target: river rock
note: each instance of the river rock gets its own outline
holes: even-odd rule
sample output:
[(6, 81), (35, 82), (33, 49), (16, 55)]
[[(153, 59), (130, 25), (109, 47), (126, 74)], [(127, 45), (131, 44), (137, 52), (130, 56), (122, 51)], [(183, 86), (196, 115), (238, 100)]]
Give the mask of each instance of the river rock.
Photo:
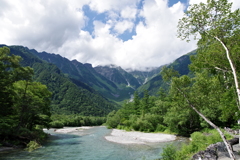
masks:
[(192, 160), (217, 160), (218, 156), (217, 151), (215, 150), (209, 149), (205, 149), (207, 150), (201, 151), (199, 152), (192, 157)]
[[(224, 143), (222, 142), (217, 142), (217, 143), (209, 145), (206, 150), (202, 151), (199, 152), (194, 155), (193, 154), (192, 160), (217, 160), (220, 153), (226, 153), (228, 152), (226, 147)], [(234, 138), (228, 141), (231, 145), (233, 145), (238, 144), (239, 140), (238, 138)]]

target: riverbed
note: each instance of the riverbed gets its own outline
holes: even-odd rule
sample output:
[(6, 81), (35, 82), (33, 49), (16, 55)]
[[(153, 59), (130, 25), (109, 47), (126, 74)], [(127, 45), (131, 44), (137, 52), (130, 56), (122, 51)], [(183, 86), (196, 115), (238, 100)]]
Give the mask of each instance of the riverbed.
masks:
[(176, 140), (167, 142), (157, 142), (155, 143), (151, 142), (147, 142), (138, 144), (132, 143), (128, 144), (124, 144), (108, 141), (105, 137), (111, 135), (112, 130), (105, 127), (90, 127), (92, 128), (78, 129), (73, 130), (70, 132), (56, 132), (52, 129), (46, 131), (51, 135), (48, 141), (40, 148), (32, 152), (17, 150), (0, 153), (0, 159), (7, 160), (11, 159), (18, 160), (24, 160), (28, 159), (39, 160), (98, 160), (143, 160), (141, 159), (151, 160), (159, 158), (162, 151), (162, 148), (168, 144), (180, 145), (187, 142), (187, 139), (178, 137)]

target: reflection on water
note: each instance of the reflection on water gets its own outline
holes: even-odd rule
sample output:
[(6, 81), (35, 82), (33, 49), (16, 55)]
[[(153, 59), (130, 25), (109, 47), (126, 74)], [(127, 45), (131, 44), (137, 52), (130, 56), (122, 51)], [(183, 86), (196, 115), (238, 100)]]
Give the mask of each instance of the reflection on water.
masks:
[(173, 142), (157, 143), (150, 143), (143, 145), (138, 145), (134, 144), (128, 145), (120, 144), (109, 142), (104, 139), (104, 136), (108, 135), (112, 131), (104, 127), (95, 127), (90, 129), (66, 134), (56, 133), (52, 130), (47, 131), (52, 135), (48, 141), (40, 148), (32, 152), (22, 151), (17, 150), (9, 153), (0, 153), (0, 159), (7, 160), (11, 159), (18, 160), (25, 160), (29, 159), (34, 160), (143, 160), (141, 159), (152, 160), (160, 157), (160, 153), (162, 152), (162, 148), (167, 144), (174, 143), (174, 145), (179, 145), (187, 140), (181, 139)]

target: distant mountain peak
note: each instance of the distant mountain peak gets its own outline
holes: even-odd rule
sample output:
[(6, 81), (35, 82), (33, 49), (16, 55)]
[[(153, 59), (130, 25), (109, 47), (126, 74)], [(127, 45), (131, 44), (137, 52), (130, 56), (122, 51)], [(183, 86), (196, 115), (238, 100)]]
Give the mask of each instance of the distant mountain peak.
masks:
[(103, 67), (114, 68), (118, 69), (121, 68), (121, 67), (114, 64), (109, 64), (105, 65), (99, 65), (95, 67)]

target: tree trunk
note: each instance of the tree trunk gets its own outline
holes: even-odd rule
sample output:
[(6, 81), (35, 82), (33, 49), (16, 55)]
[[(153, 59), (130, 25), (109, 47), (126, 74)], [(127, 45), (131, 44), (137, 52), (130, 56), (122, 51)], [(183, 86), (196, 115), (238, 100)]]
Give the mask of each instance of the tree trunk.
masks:
[(217, 130), (221, 137), (228, 151), (229, 155), (232, 160), (236, 160), (235, 156), (233, 152), (232, 146), (231, 145), (226, 139), (226, 138), (223, 133), (218, 126), (217, 126), (213, 123), (199, 111), (195, 108), (184, 93), (183, 91), (182, 91), (178, 88), (177, 88), (179, 92), (183, 95), (187, 102), (194, 111), (200, 116), (210, 125), (215, 129)]
[(238, 104), (237, 104), (239, 111), (240, 109), (240, 90), (238, 81), (237, 77), (237, 73), (233, 63), (231, 59), (229, 51), (227, 47), (218, 37), (214, 37), (216, 40), (220, 42), (224, 49), (225, 49), (227, 58), (231, 67), (232, 72), (234, 79), (236, 91), (238, 98)]

